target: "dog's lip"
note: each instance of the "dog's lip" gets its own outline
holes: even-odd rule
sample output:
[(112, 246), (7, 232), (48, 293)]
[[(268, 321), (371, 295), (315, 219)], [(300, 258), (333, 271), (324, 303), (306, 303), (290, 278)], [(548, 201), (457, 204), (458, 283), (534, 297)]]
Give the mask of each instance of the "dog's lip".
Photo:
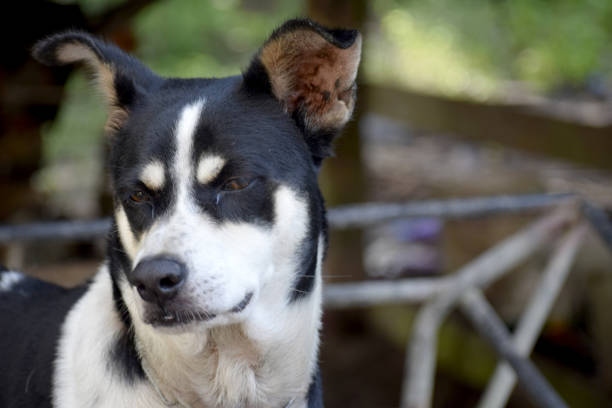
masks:
[(229, 311), (233, 313), (238, 313), (243, 311), (248, 305), (252, 299), (254, 294), (253, 292), (248, 292), (242, 300), (235, 306)]
[(218, 315), (210, 313), (187, 311), (166, 311), (155, 314), (148, 319), (146, 322), (154, 326), (171, 326), (184, 324), (188, 324), (194, 322), (199, 322), (208, 321), (213, 319)]
[[(161, 309), (161, 310), (148, 318), (146, 322), (154, 326), (172, 326), (213, 320), (219, 314), (206, 312), (185, 310), (167, 310)], [(247, 293), (241, 301), (235, 306), (228, 311), (231, 313), (236, 314), (245, 310), (255, 296), (253, 291)]]

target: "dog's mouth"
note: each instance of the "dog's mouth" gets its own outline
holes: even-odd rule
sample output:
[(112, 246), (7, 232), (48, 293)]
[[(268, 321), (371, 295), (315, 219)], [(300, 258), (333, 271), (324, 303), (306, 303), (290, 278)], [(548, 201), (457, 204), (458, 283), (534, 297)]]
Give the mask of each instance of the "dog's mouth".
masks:
[(204, 311), (186, 310), (173, 310), (157, 306), (155, 311), (150, 311), (145, 318), (145, 322), (153, 326), (166, 327), (185, 325), (192, 323), (211, 321), (221, 314), (237, 314), (245, 310), (250, 303), (253, 297), (253, 292), (248, 292), (242, 300), (227, 312), (223, 313), (213, 313)]
[(218, 315), (210, 313), (198, 311), (191, 311), (187, 310), (181, 311), (171, 311), (167, 310), (165, 311), (161, 311), (147, 316), (146, 323), (156, 326), (164, 326), (166, 327), (180, 325), (184, 325), (196, 322), (202, 322), (214, 319)]

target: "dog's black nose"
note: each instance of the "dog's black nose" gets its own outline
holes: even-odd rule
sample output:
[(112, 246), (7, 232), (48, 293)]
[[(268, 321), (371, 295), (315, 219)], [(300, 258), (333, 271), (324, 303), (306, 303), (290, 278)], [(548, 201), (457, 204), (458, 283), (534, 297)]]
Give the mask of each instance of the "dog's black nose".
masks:
[(129, 276), (129, 282), (136, 287), (143, 300), (150, 302), (157, 302), (162, 303), (171, 299), (176, 295), (186, 279), (186, 267), (181, 263), (175, 260), (163, 257), (158, 257), (141, 260)]

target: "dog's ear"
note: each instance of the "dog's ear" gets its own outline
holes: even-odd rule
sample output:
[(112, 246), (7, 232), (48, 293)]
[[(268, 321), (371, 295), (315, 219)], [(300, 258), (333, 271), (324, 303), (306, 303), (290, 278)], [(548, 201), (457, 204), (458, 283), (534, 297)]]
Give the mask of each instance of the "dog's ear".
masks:
[(131, 107), (144, 95), (150, 91), (161, 79), (137, 60), (124, 52), (114, 45), (105, 42), (87, 33), (79, 31), (68, 31), (51, 36), (38, 42), (33, 48), (32, 53), (35, 58), (46, 65), (55, 66), (81, 62), (87, 66), (93, 74), (97, 85), (104, 95), (109, 105), (109, 115), (106, 126), (107, 130), (114, 132), (119, 130), (127, 118)]
[(271, 36), (259, 51), (244, 74), (245, 87), (251, 92), (266, 91), (271, 92), (279, 101), (286, 112), (292, 116), (303, 131), (317, 166), (324, 157), (330, 156), (332, 139), (350, 118), (355, 104), (356, 94), (355, 81), (361, 53), (361, 36), (357, 30), (328, 29), (308, 20), (299, 19), (289, 21), (273, 32)]

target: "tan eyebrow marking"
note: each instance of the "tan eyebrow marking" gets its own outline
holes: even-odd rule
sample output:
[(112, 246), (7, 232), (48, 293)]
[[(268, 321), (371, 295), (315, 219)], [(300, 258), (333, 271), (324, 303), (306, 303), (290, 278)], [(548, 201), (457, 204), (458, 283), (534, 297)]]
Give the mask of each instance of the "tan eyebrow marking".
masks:
[(146, 165), (143, 169), (140, 174), (140, 179), (149, 189), (154, 190), (158, 190), (162, 189), (165, 183), (165, 171), (164, 167), (162, 163), (158, 161), (152, 161)]
[(214, 154), (208, 154), (204, 153), (200, 158), (197, 169), (196, 176), (199, 183), (204, 184), (210, 183), (221, 171), (226, 162), (226, 160), (219, 156)]

